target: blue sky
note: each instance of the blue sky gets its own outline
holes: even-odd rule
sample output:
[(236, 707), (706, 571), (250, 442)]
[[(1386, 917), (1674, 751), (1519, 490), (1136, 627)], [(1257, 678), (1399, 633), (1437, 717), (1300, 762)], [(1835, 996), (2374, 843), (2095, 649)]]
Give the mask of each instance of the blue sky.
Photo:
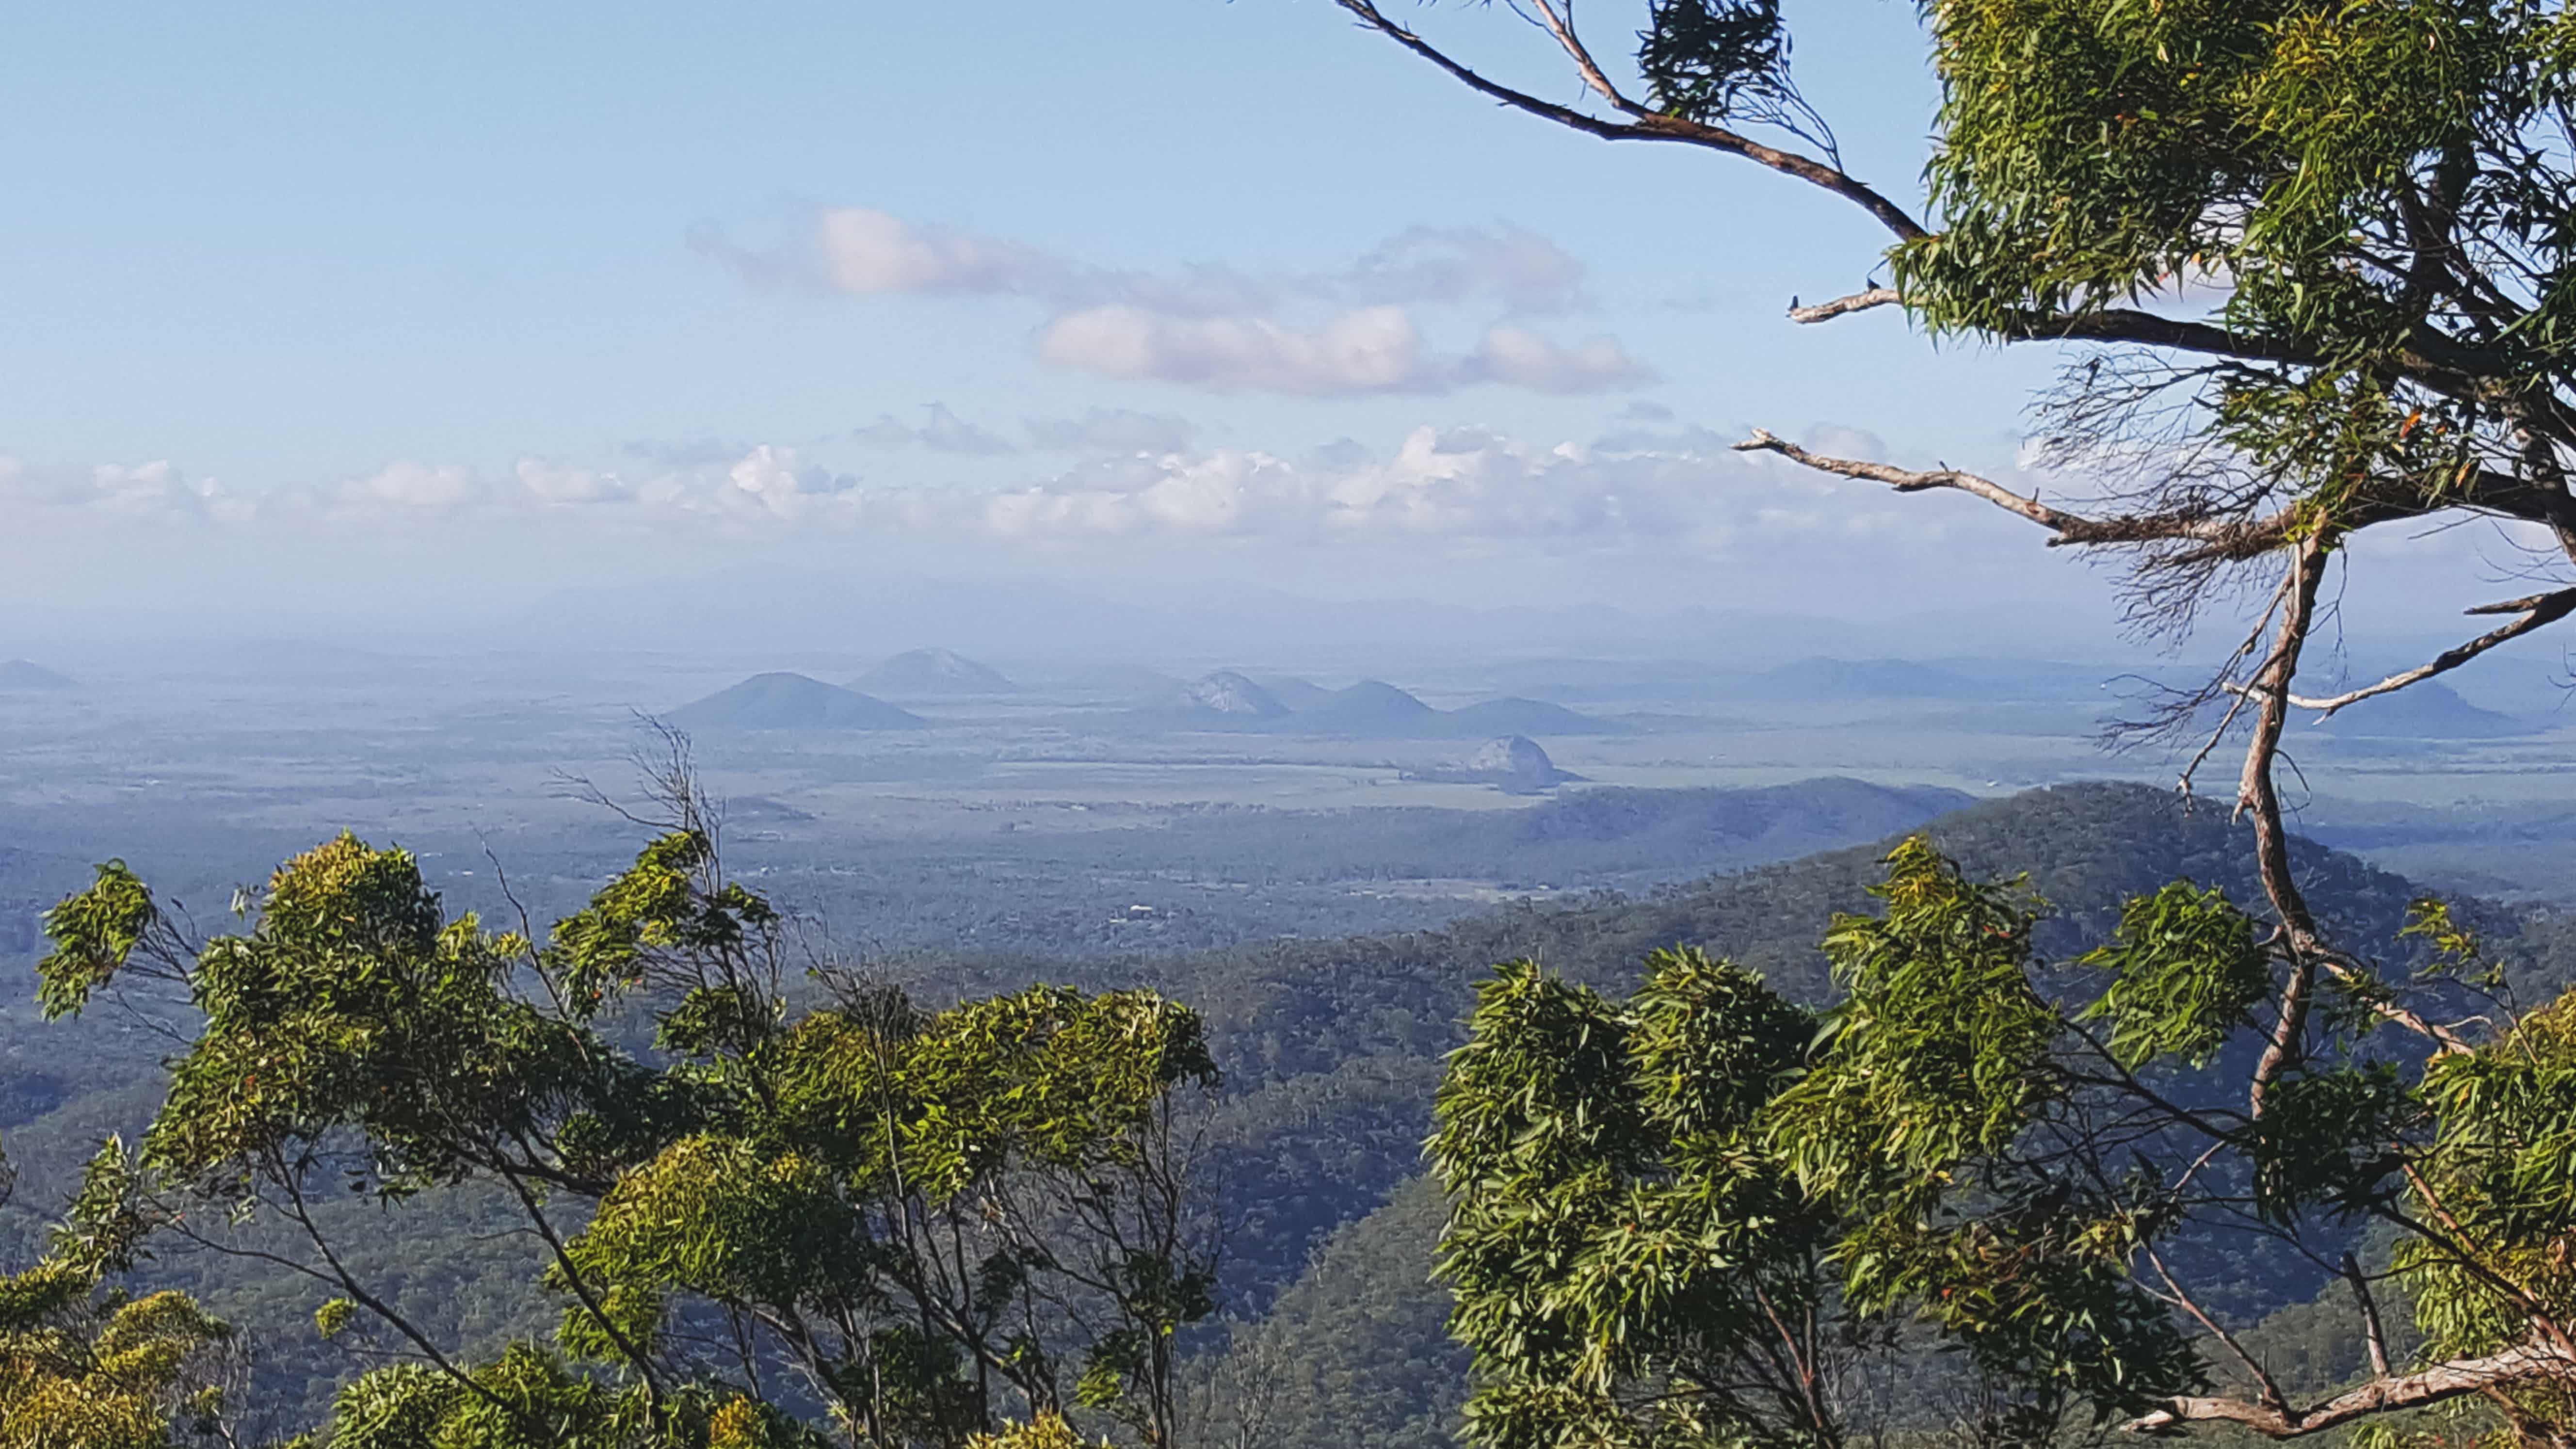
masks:
[[(278, 606), (359, 583), (401, 602), (452, 593), (461, 557), (480, 588), (523, 591), (645, 567), (684, 576), (754, 568), (991, 571), (1101, 585), (1137, 575), (1476, 602), (1688, 602), (1862, 613), (1936, 589), (2107, 606), (2097, 577), (2032, 559), (2034, 541), (1954, 500), (1904, 500), (1743, 464), (1721, 446), (1755, 424), (1909, 461), (2012, 468), (2022, 400), (2052, 359), (1928, 344), (1886, 314), (1801, 330), (1780, 309), (1860, 285), (1882, 240), (1856, 211), (1763, 171), (1675, 148), (1605, 146), (1484, 105), (1315, 0), (1140, 0), (1085, 6), (986, 4), (22, 6), (0, 72), (0, 480), (21, 543), (0, 597), (49, 604), (253, 597)], [(1797, 5), (1799, 74), (1861, 174), (1911, 196), (1933, 99), (1909, 5)], [(1542, 94), (1572, 99), (1573, 78), (1502, 8), (1439, 6), (1424, 26)], [(1613, 38), (1635, 21), (1606, 7), (1592, 21)]]

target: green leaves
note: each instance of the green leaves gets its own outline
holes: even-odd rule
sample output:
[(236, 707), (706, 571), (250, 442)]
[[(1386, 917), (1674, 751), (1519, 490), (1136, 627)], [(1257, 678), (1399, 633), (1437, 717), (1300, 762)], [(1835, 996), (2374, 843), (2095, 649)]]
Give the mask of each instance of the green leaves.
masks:
[[(2297, 1072), (2276, 1086), (2273, 1115), (2239, 1134), (2115, 1072), (2039, 991), (2031, 938), (2040, 905), (2016, 884), (1975, 882), (1919, 837), (1886, 857), (1882, 916), (1836, 916), (1822, 945), (1846, 998), (1820, 1017), (1778, 997), (1746, 972), (1688, 949), (1655, 953), (1635, 994), (1617, 1001), (1514, 962), (1489, 978), (1441, 1088), (1430, 1155), (1451, 1200), (1439, 1271), (1457, 1298), (1451, 1329), (1477, 1356), (1468, 1432), (1485, 1449), (1671, 1442), (1834, 1445), (1861, 1431), (1842, 1418), (1869, 1372), (1930, 1373), (1923, 1338), (1959, 1350), (1983, 1404), (1974, 1432), (2000, 1443), (2044, 1443), (2208, 1386), (2195, 1338), (2136, 1273), (2192, 1209), (2196, 1173), (2223, 1218), (2242, 1212), (2244, 1166), (2208, 1167), (2224, 1151), (2250, 1162), (2261, 1207), (2285, 1222), (2317, 1206), (2348, 1210), (2384, 1197), (2388, 1144), (2417, 1110), (2401, 1079), (2384, 1069)], [(2181, 882), (2127, 904), (2113, 939), (2081, 959), (2111, 976), (2086, 1016), (2111, 1022), (2110, 1054), (2133, 1070), (2164, 1056), (2205, 1063), (2242, 1029), (2271, 980), (2255, 924), (2218, 894)], [(1909, 1335), (1914, 1357), (1863, 1367)], [(2167, 1136), (2185, 1155), (2160, 1165)]]
[(96, 988), (109, 980), (161, 917), (149, 889), (120, 859), (97, 866), (95, 880), (88, 889), (69, 897), (45, 913), (42, 928), (55, 947), (38, 962), (39, 1004), (47, 1019), (78, 1014)]
[(1639, 35), (1638, 60), (1656, 109), (1697, 121), (1716, 122), (1735, 116), (1748, 100), (1775, 102), (1789, 92), (1787, 76), (1789, 37), (1776, 0), (1656, 0), (1650, 7), (1648, 28)]
[(1889, 1175), (1918, 1190), (1934, 1187), (1967, 1158), (2003, 1151), (2058, 1087), (2048, 1065), (2058, 1017), (2032, 986), (2028, 972), (2034, 910), (2000, 887), (1970, 883), (1924, 839), (1915, 836), (1887, 857), (1887, 880), (1872, 891), (1888, 902), (1886, 917), (1837, 916), (1823, 946), (1849, 998), (1826, 1016), (1827, 1050), (1819, 1066), (1786, 1092), (1772, 1114), (1784, 1151), (1810, 1191), (1828, 1195), (1855, 1190)]
[(422, 1445), (471, 1446), (475, 1449), (825, 1449), (827, 1442), (768, 1406), (721, 1387), (697, 1384), (658, 1398), (639, 1386), (613, 1386), (574, 1372), (553, 1356), (521, 1345), (472, 1370), (466, 1385), (426, 1365), (404, 1364), (372, 1371), (341, 1390), (327, 1449), (419, 1449)]
[[(1642, 989), (1624, 1004), (1549, 979), (1531, 962), (1502, 966), (1481, 989), (1467, 1044), (1454, 1053), (1438, 1099), (1430, 1156), (1453, 1201), (1439, 1269), (1458, 1296), (1452, 1331), (1477, 1351), (1482, 1383), (1469, 1409), (1471, 1433), (1489, 1446), (1560, 1443), (1642, 1434), (1667, 1411), (1622, 1400), (1628, 1385), (1667, 1376), (1694, 1387), (1724, 1383), (1765, 1328), (1766, 1314), (1810, 1312), (1822, 1301), (1813, 1257), (1824, 1224), (1751, 1129), (1759, 1113), (1807, 1056), (1815, 1021), (1739, 969), (1688, 949), (1655, 953)], [(1773, 1422), (1759, 1395), (1707, 1388), (1710, 1422), (1747, 1433)]]
[(2422, 1092), (2438, 1123), (2432, 1149), (2411, 1182), (2416, 1213), (2435, 1220), (2437, 1229), (2401, 1246), (2398, 1263), (2415, 1292), (2418, 1318), (2436, 1354), (2483, 1354), (2522, 1340), (2535, 1316), (2563, 1317), (2576, 1312), (2576, 995), (2523, 1018), (2497, 1041), (2475, 1052), (2438, 1057), (2426, 1070)]
[[(836, 1003), (792, 1017), (778, 983), (789, 925), (762, 897), (724, 879), (704, 833), (665, 833), (540, 945), (446, 913), (410, 855), (343, 835), (281, 865), (236, 932), (186, 944), (122, 865), (52, 912), (47, 1001), (66, 1011), (135, 960), (182, 981), (204, 1017), (136, 1154), (108, 1145), (41, 1270), (0, 1287), (0, 1319), (31, 1322), (78, 1308), (99, 1278), (135, 1262), (169, 1195), (247, 1222), (273, 1212), (298, 1236), (320, 1195), (369, 1191), (389, 1203), (437, 1186), (485, 1180), (519, 1204), (556, 1257), (544, 1280), (565, 1302), (559, 1343), (592, 1366), (576, 1371), (527, 1344), (452, 1372), (383, 1371), (344, 1393), (330, 1441), (341, 1449), (436, 1443), (650, 1449), (778, 1449), (817, 1442), (777, 1410), (718, 1387), (669, 1324), (719, 1317), (810, 1372), (833, 1414), (885, 1442), (959, 1445), (1007, 1402), (1084, 1404), (1169, 1428), (1176, 1334), (1215, 1311), (1212, 1256), (1184, 1113), (1218, 1078), (1197, 1016), (1153, 994), (1042, 986), (932, 1012), (824, 972)], [(314, 1321), (327, 1337), (394, 1308), (344, 1278)], [(597, 1020), (622, 995), (649, 1019), (658, 1056), (623, 1050)]]
[(2273, 1085), (2249, 1136), (2256, 1210), (2269, 1220), (2286, 1224), (2307, 1208), (2324, 1206), (2346, 1215), (2361, 1213), (2382, 1199), (2386, 1182), (2404, 1165), (2404, 1134), (2423, 1118), (2422, 1106), (2391, 1063), (2377, 1062), (2358, 1066), (2291, 1074)]
[(2272, 990), (2269, 962), (2251, 921), (2217, 889), (2202, 890), (2187, 882), (2172, 882), (2155, 893), (2126, 903), (2114, 940), (2078, 958), (2077, 964), (2111, 972), (2111, 983), (2080, 1019), (2111, 1021), (2110, 1053), (2133, 1070), (2160, 1055), (2170, 1055), (2200, 1067)]
[(234, 1329), (179, 1292), (133, 1295), (102, 1283), (136, 1264), (153, 1219), (140, 1200), (138, 1181), (122, 1142), (111, 1138), (89, 1164), (69, 1212), (51, 1233), (47, 1256), (24, 1271), (0, 1276), (0, 1449), (177, 1449), (178, 1444), (236, 1443), (224, 1420), (226, 1382), (237, 1363)]
[(642, 984), (652, 963), (662, 955), (721, 959), (740, 953), (755, 937), (774, 931), (780, 919), (767, 901), (741, 887), (713, 882), (714, 844), (702, 830), (681, 830), (661, 835), (647, 845), (631, 868), (597, 892), (585, 909), (556, 923), (541, 962), (557, 980), (567, 1007), (579, 1016), (598, 1012), (620, 991)]
[(448, 922), (408, 852), (375, 849), (346, 834), (281, 866), (246, 932), (205, 942), (188, 971), (188, 984), (208, 1024), (174, 1065), (167, 1101), (144, 1140), (144, 1163), (181, 1180), (211, 1186), (249, 1171), (264, 1153), (312, 1146), (339, 1129), (357, 1129), (372, 1143), (374, 1184), (390, 1194), (460, 1178), (491, 1157), (494, 1142), (532, 1131), (585, 1089), (612, 1053), (576, 1025), (551, 1019), (510, 990), (515, 940), (487, 935), (470, 915)]

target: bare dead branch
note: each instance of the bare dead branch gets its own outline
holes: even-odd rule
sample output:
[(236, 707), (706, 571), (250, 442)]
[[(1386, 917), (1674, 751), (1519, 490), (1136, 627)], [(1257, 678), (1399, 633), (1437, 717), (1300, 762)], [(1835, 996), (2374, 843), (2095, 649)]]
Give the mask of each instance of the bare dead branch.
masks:
[[(2226, 736), (2251, 696), (2243, 690), (2229, 690), (2234, 696), (2217, 727), (2213, 730), (2181, 771), (2177, 784), (2178, 791), (2187, 799), (2191, 794), (2198, 771)], [(2285, 575), (2251, 628), (2218, 672), (2216, 688), (2225, 688), (2237, 666), (2255, 650), (2291, 585), (2291, 577)], [(2211, 687), (2206, 686), (2185, 705), (2186, 711), (2194, 711), (2214, 697)]]
[(1989, 479), (1957, 469), (1909, 470), (1891, 465), (1819, 455), (1758, 428), (1747, 439), (1732, 446), (1736, 452), (1772, 452), (1808, 468), (1838, 476), (1883, 483), (1901, 493), (1947, 489), (1968, 493), (2034, 522), (2055, 535), (2050, 545), (2095, 546), (2181, 541), (2202, 544), (2206, 550), (2227, 558), (2252, 558), (2280, 546), (2295, 520), (2286, 513), (2244, 520), (2175, 513), (2096, 518), (2072, 513), (2017, 493)]
[(1875, 287), (1823, 303), (1804, 306), (1793, 304), (1786, 313), (1789, 319), (1798, 324), (1819, 323), (1852, 313), (1901, 303), (1901, 296), (1893, 287)]
[(1570, 4), (1562, 14), (1553, 0), (1533, 0), (1544, 17), (1543, 23), (1576, 66), (1586, 84), (1615, 109), (1632, 116), (1647, 116), (1648, 110), (1623, 94), (1609, 79), (1577, 35), (1572, 25)]
[(2121, 1426), (2130, 1432), (2156, 1432), (2195, 1422), (2229, 1422), (2273, 1439), (2291, 1439), (2331, 1429), (2361, 1418), (2394, 1410), (2418, 1407), (2539, 1379), (2562, 1378), (2576, 1371), (2576, 1357), (2554, 1347), (2523, 1345), (2489, 1356), (2446, 1363), (2401, 1376), (2379, 1375), (2369, 1382), (2303, 1410), (2214, 1396), (2181, 1396)]
[(2330, 697), (2289, 696), (2290, 705), (2319, 712), (2320, 722), (2353, 703), (2398, 690), (2456, 668), (2495, 648), (2576, 612), (2576, 587), (2465, 610), (2474, 616), (2519, 612), (2523, 617), (2442, 653), (2424, 665), (2389, 676), (2369, 686)]

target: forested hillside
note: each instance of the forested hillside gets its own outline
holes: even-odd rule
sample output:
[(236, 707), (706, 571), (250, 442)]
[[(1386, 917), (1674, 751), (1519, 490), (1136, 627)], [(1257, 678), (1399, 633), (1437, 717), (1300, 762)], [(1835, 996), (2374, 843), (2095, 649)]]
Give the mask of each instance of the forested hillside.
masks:
[[(1231, 1354), (1230, 1375), (1260, 1378), (1283, 1444), (1431, 1444), (1445, 1441), (1463, 1390), (1463, 1356), (1441, 1333), (1446, 1296), (1427, 1281), (1443, 1205), (1419, 1175), (1433, 1089), (1477, 984), (1496, 962), (1528, 957), (1568, 979), (1624, 991), (1648, 951), (1687, 942), (1748, 965), (1795, 999), (1822, 1004), (1833, 994), (1817, 944), (1835, 911), (1868, 910), (1884, 844), (1856, 847), (1655, 890), (1469, 915), (1439, 930), (1244, 945), (1185, 954), (1093, 956), (907, 954), (892, 967), (926, 1001), (958, 1000), (1052, 979), (1095, 991), (1144, 986), (1198, 1010), (1224, 1083), (1214, 1126), (1230, 1225), (1219, 1296), (1233, 1330), (1197, 1332), (1201, 1355)], [(2008, 874), (2037, 861), (2028, 884), (2052, 904), (2038, 949), (2060, 960), (2108, 933), (2125, 898), (2183, 878), (2253, 897), (2242, 833), (2221, 811), (2138, 787), (2088, 785), (2037, 791), (1940, 816), (1929, 833), (1973, 874)], [(23, 1004), (12, 1007), (0, 1115), (25, 1188), (1, 1221), (22, 1258), (103, 1131), (134, 1131), (156, 1104), (167, 1041), (102, 1005), (79, 1020), (38, 1027)], [(482, 1346), (549, 1331), (560, 1307), (528, 1286), (543, 1253), (485, 1188), (379, 1207), (357, 1200), (323, 1207), (395, 1300), (459, 1341)], [(167, 1246), (144, 1271), (154, 1282), (186, 1286), (257, 1333), (261, 1384), (300, 1415), (315, 1416), (354, 1365), (306, 1322), (327, 1294), (319, 1285)], [(2302, 845), (2296, 858), (2307, 889), (2347, 940), (2381, 942), (2395, 956), (2413, 887), (2350, 857)], [(2557, 989), (2576, 967), (2576, 935), (2556, 911), (2498, 909), (2465, 907), (2529, 994)], [(2247, 1260), (2226, 1269), (2226, 1304), (2237, 1311), (2281, 1308), (2317, 1290), (2312, 1269)], [(1652, 807), (1613, 796), (1604, 806), (1624, 813)]]

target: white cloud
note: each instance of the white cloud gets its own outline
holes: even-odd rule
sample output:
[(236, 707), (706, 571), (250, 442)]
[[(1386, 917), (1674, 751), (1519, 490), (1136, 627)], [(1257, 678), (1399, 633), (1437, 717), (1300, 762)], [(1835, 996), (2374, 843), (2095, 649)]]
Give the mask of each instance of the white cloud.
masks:
[[(1515, 324), (1494, 324), (1467, 354), (1436, 354), (1415, 311), (1499, 304), (1507, 314), (1567, 309), (1581, 300), (1582, 265), (1547, 239), (1517, 228), (1415, 228), (1388, 239), (1342, 269), (1261, 277), (1205, 263), (1152, 272), (1097, 267), (1012, 240), (915, 222), (873, 208), (843, 207), (818, 212), (807, 235), (789, 247), (761, 253), (737, 247), (709, 227), (693, 233), (692, 243), (758, 285), (791, 284), (844, 295), (1007, 296), (1027, 299), (1046, 309), (1036, 337), (1040, 360), (1124, 380), (1165, 382), (1217, 391), (1334, 397), (1371, 393), (1433, 393), (1483, 383), (1557, 393), (1589, 393), (1635, 385), (1654, 376), (1609, 336), (1563, 345)], [(863, 429), (871, 441), (901, 446), (903, 424)]]
[(513, 466), (514, 477), (528, 492), (547, 502), (572, 504), (613, 502), (629, 497), (632, 490), (615, 474), (536, 458), (522, 458)]
[(94, 509), (135, 518), (224, 518), (236, 513), (232, 500), (214, 480), (193, 480), (169, 460), (157, 460), (136, 464), (101, 464), (89, 466), (34, 466), (15, 458), (0, 456), (0, 504), (30, 507)]
[(1638, 385), (1656, 380), (1653, 371), (1627, 354), (1614, 337), (1596, 336), (1569, 347), (1520, 326), (1498, 325), (1488, 330), (1466, 362), (1466, 376), (1552, 394), (1589, 394)]
[(1458, 302), (1482, 295), (1499, 296), (1517, 311), (1558, 311), (1578, 301), (1584, 272), (1581, 262), (1542, 236), (1506, 225), (1497, 229), (1416, 227), (1399, 234), (1363, 255), (1346, 276), (1345, 286), (1356, 295), (1373, 300), (1407, 302)]
[(1039, 352), (1048, 363), (1123, 379), (1171, 382), (1223, 392), (1256, 391), (1312, 396), (1341, 396), (1377, 392), (1428, 392), (1445, 386), (1449, 369), (1432, 354), (1408, 313), (1389, 305), (1345, 312), (1314, 328), (1301, 328), (1258, 317), (1189, 318), (1117, 303), (1060, 316), (1040, 333)]
[(1131, 381), (1160, 381), (1225, 393), (1260, 392), (1314, 397), (1442, 393), (1486, 382), (1557, 394), (1597, 393), (1653, 381), (1654, 373), (1605, 336), (1568, 347), (1518, 325), (1496, 325), (1464, 356), (1442, 355), (1432, 347), (1407, 311), (1390, 305), (1345, 311), (1308, 328), (1259, 317), (1181, 317), (1117, 303), (1060, 316), (1039, 333), (1039, 356), (1050, 364)]
[(737, 246), (711, 223), (692, 228), (688, 240), (694, 249), (723, 261), (746, 281), (758, 286), (797, 286), (852, 294), (1001, 295), (1046, 292), (1061, 285), (1067, 264), (1035, 248), (954, 228), (915, 223), (873, 208), (839, 207), (817, 212), (808, 234), (792, 246), (764, 252)]
[(858, 481), (848, 474), (835, 474), (821, 465), (805, 462), (794, 448), (758, 445), (731, 465), (723, 477), (730, 492), (717, 495), (720, 499), (752, 498), (780, 513), (800, 512), (800, 500), (853, 492)]
[(943, 227), (919, 225), (876, 209), (845, 207), (824, 211), (817, 222), (816, 246), (825, 277), (839, 290), (854, 293), (1002, 294), (1027, 292), (1050, 284), (1062, 270), (1061, 262), (1031, 247)]
[[(215, 495), (166, 466), (53, 470), (0, 464), (0, 501), (63, 518), (109, 518), (141, 510), (213, 528), (235, 521), (331, 530), (348, 539), (428, 537), (429, 519), (520, 520), (622, 541), (619, 548), (687, 550), (714, 539), (806, 547), (839, 537), (919, 550), (1013, 543), (1077, 549), (1089, 542), (1232, 540), (1273, 547), (1435, 541), (1473, 549), (1519, 541), (1546, 549), (1761, 563), (1880, 534), (1872, 546), (1932, 559), (1967, 529), (2012, 530), (1991, 511), (1898, 497), (1879, 485), (1825, 477), (1766, 456), (1736, 455), (1712, 434), (1692, 429), (1626, 446), (1534, 442), (1487, 430), (1424, 428), (1377, 452), (1343, 440), (1295, 457), (1244, 448), (1104, 450), (1067, 468), (1003, 488), (871, 485), (794, 446), (756, 445), (718, 462), (689, 462), (631, 478), (575, 462), (527, 456), (498, 476), (461, 466), (403, 461), (333, 487)], [(1069, 422), (1086, 436), (1144, 425), (1115, 416)]]

